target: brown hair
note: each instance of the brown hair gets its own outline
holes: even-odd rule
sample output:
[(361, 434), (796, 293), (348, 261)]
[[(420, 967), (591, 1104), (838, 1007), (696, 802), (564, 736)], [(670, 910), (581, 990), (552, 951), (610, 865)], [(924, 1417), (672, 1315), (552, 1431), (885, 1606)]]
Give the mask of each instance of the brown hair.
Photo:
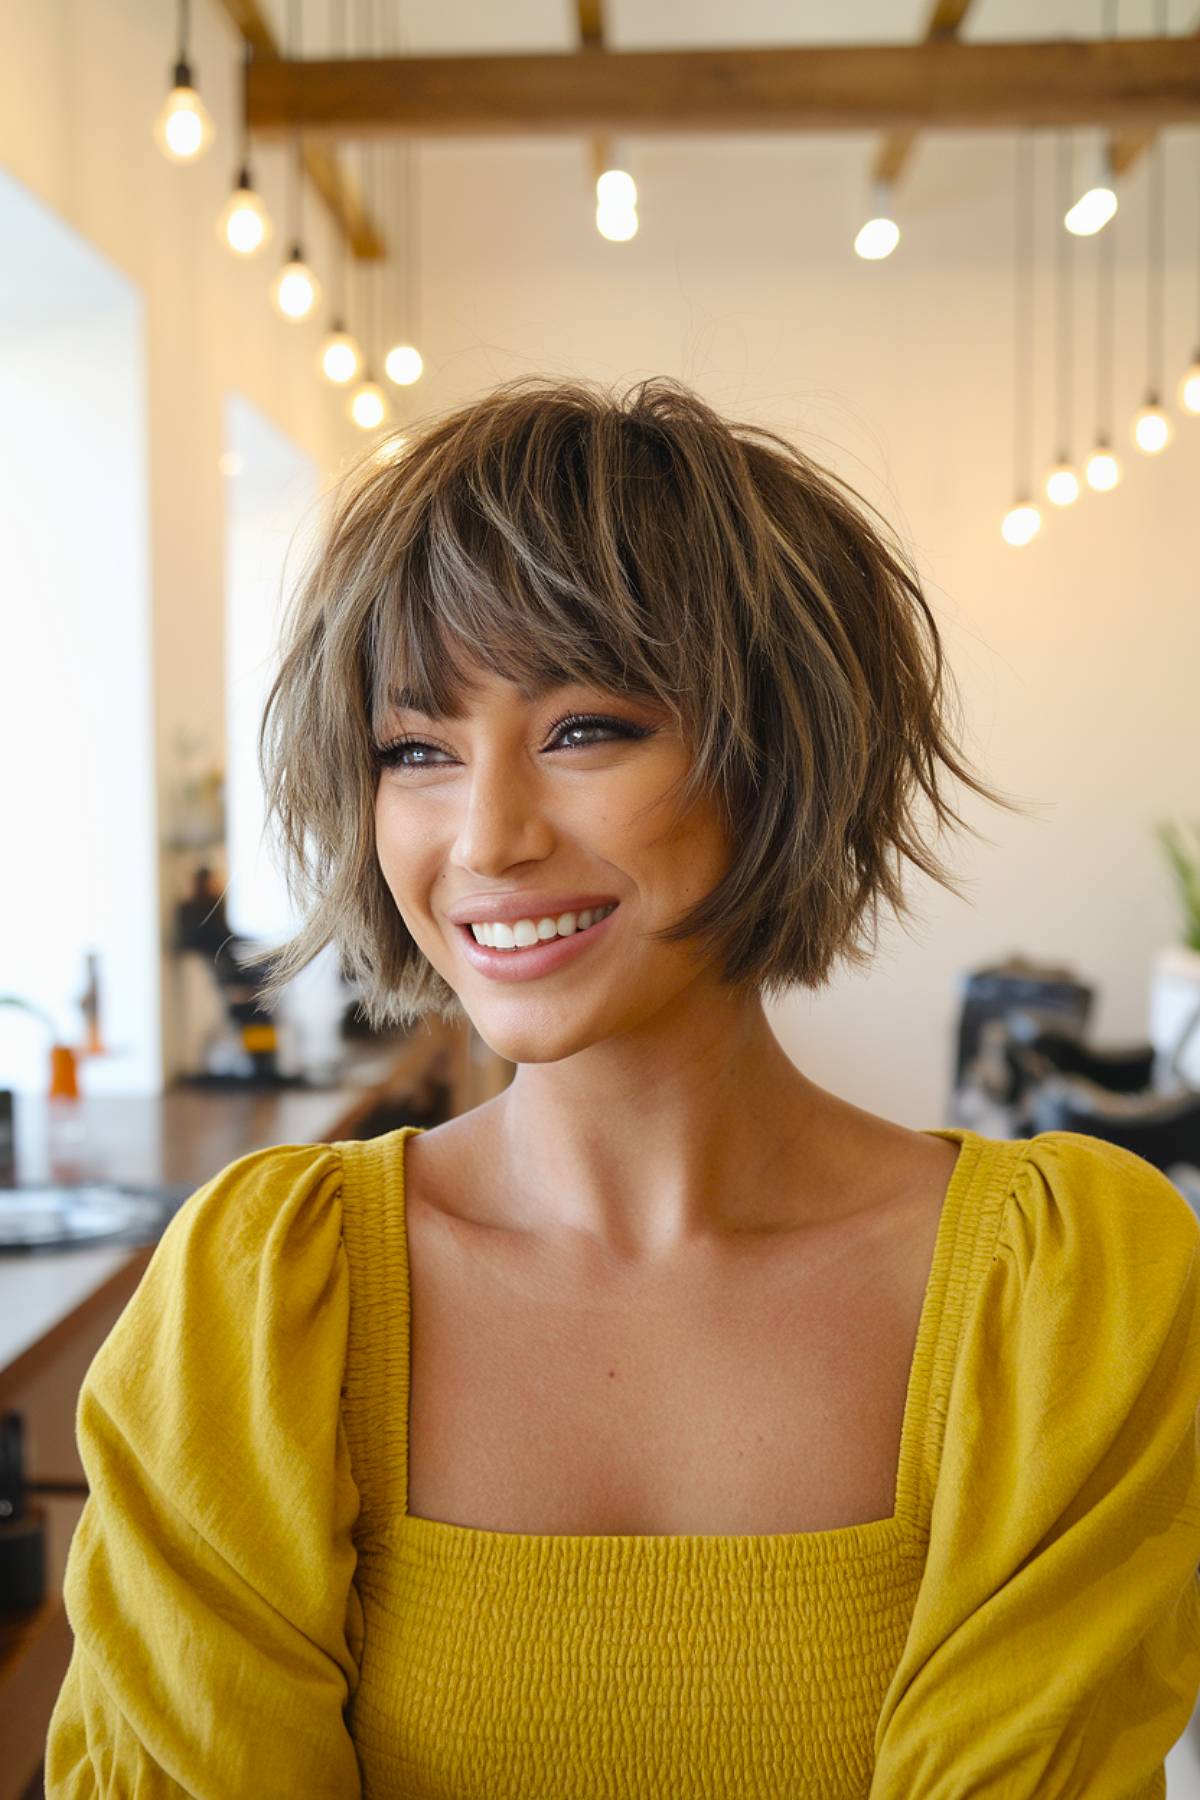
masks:
[(715, 796), (733, 843), (731, 866), (714, 890), (660, 935), (662, 941), (696, 940), (698, 955), (719, 959), (724, 981), (767, 997), (795, 984), (819, 989), (840, 959), (864, 967), (876, 949), (881, 901), (904, 919), (903, 858), (961, 898), (963, 894), (913, 824), (920, 789), (938, 826), (966, 824), (939, 790), (939, 764), (992, 804), (1025, 810), (974, 775), (946, 729), (943, 646), (917, 576), (867, 501), (772, 430), (725, 420), (677, 380), (642, 379), (621, 398), (593, 383), (524, 376), (363, 454), (336, 489), (330, 518), (286, 618), (281, 666), (266, 703), (258, 745), (270, 819), (276, 820), (289, 891), (307, 914), (302, 930), (270, 957), (269, 998), (332, 941), (373, 1025), (407, 1024), (430, 1012), (461, 1021), (462, 1005), (407, 932), (379, 868), (374, 845), (375, 747), (401, 680), (423, 713), (462, 717), (470, 664), (482, 664), (525, 689), (574, 681), (665, 702), (691, 754), (679, 805)]

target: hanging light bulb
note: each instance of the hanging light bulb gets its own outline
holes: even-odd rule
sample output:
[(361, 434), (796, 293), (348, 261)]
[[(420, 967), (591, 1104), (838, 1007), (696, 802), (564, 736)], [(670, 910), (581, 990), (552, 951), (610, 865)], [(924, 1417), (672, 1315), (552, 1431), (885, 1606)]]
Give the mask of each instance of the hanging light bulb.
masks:
[(412, 385), (422, 376), (424, 364), (420, 353), (415, 346), (408, 344), (396, 344), (387, 353), (384, 365), (386, 375), (394, 384), (403, 386)]
[[(249, 139), (248, 127), (243, 122), (240, 168), (232, 194), (219, 215), (216, 224), (218, 238), (226, 248), (242, 258), (253, 256), (268, 242), (272, 234), (272, 224), (262, 199), (254, 190), (250, 172)], [(247, 41), (244, 48), (242, 109), (243, 121), (246, 116), (245, 75), (249, 68), (253, 46)]]
[(1023, 496), (1005, 515), (1001, 525), (1001, 532), (1005, 541), (1011, 545), (1020, 547), (1029, 543), (1041, 528), (1042, 520), (1039, 509)]
[(1135, 414), (1132, 423), (1133, 440), (1139, 450), (1148, 455), (1160, 454), (1172, 440), (1173, 428), (1170, 418), (1160, 401), (1162, 357), (1163, 289), (1162, 285), (1164, 202), (1163, 140), (1159, 133), (1149, 150), (1148, 237), (1146, 268), (1147, 291), (1147, 352), (1148, 380), (1144, 402)]
[(1173, 427), (1169, 416), (1158, 400), (1157, 396), (1151, 392), (1133, 417), (1132, 428), (1133, 439), (1138, 449), (1147, 454), (1157, 454), (1167, 447), (1173, 437)]
[(1191, 364), (1180, 380), (1177, 397), (1179, 405), (1183, 411), (1194, 416), (1200, 414), (1200, 347), (1195, 353)]
[(595, 220), (598, 232), (609, 241), (620, 242), (630, 240), (638, 231), (637, 198), (636, 185), (631, 175), (623, 169), (609, 166), (596, 179), (596, 207)]
[(272, 233), (271, 222), (263, 201), (252, 187), (248, 165), (240, 170), (235, 188), (217, 220), (217, 236), (224, 245), (240, 257), (253, 256), (268, 242)]
[[(1056, 235), (1055, 288), (1057, 323), (1057, 342), (1055, 364), (1055, 381), (1060, 449), (1056, 461), (1046, 475), (1044, 490), (1049, 502), (1060, 508), (1074, 504), (1082, 491), (1069, 448), (1073, 428), (1074, 364), (1074, 239), (1065, 232)], [(1062, 131), (1058, 140), (1057, 171), (1059, 206), (1070, 192), (1072, 148), (1071, 132)]]
[(348, 410), (349, 416), (356, 425), (364, 430), (374, 429), (386, 421), (390, 411), (389, 403), (384, 388), (369, 375), (360, 383), (353, 392)]
[(196, 162), (206, 151), (215, 137), (212, 121), (198, 94), (191, 84), (192, 78), (189, 63), (182, 59), (174, 66), (174, 85), (157, 117), (154, 128), (154, 138), (160, 149), (169, 160), (178, 163)]
[(1094, 491), (1105, 492), (1115, 488), (1122, 476), (1122, 466), (1103, 436), (1097, 438), (1096, 444), (1088, 459), (1085, 469), (1087, 483)]
[(1032, 460), (1030, 425), (1034, 382), (1032, 271), (1034, 180), (1033, 144), (1028, 130), (1017, 139), (1016, 158), (1014, 241), (1014, 298), (1013, 321), (1014, 368), (1013, 383), (1014, 409), (1013, 437), (1015, 502), (1001, 521), (1001, 534), (1005, 542), (1016, 547), (1027, 545), (1041, 529), (1042, 519), (1039, 509), (1032, 503), (1029, 478)]
[[(1200, 333), (1198, 333), (1198, 341), (1189, 366), (1180, 379), (1177, 390), (1178, 405), (1184, 413), (1194, 416), (1200, 415)], [(1200, 217), (1196, 222), (1196, 234), (1194, 240), (1197, 251), (1197, 284), (1196, 303), (1197, 317), (1200, 322)], [(1193, 188), (1196, 195), (1200, 200), (1200, 168)]]
[(1079, 497), (1081, 490), (1079, 478), (1068, 457), (1064, 453), (1047, 474), (1045, 485), (1046, 496), (1055, 506), (1064, 507), (1074, 503)]
[(869, 205), (870, 217), (861, 225), (854, 239), (854, 251), (863, 260), (881, 260), (892, 253), (900, 239), (900, 230), (893, 217), (892, 184), (885, 181), (874, 181), (872, 185)]
[[(1113, 348), (1113, 330), (1116, 226), (1100, 240), (1097, 249), (1096, 286), (1097, 315), (1095, 339), (1096, 347), (1096, 386), (1098, 422), (1094, 444), (1085, 466), (1085, 480), (1094, 493), (1110, 492), (1122, 478), (1122, 465), (1112, 449), (1110, 431), (1113, 408), (1112, 392), (1114, 359)], [(1115, 27), (1110, 13), (1110, 36)]]
[(281, 317), (291, 322), (303, 322), (311, 316), (320, 299), (320, 287), (314, 274), (304, 261), (301, 245), (297, 242), (292, 248), (290, 260), (282, 266), (271, 286), (271, 301)]
[(358, 342), (345, 328), (340, 318), (335, 317), (318, 353), (317, 364), (319, 373), (327, 380), (336, 385), (343, 386), (354, 380), (362, 368), (363, 358)]
[(172, 74), (173, 85), (155, 121), (153, 135), (158, 147), (169, 160), (178, 163), (194, 163), (206, 152), (215, 135), (212, 121), (193, 84), (193, 76), (188, 57), (188, 39), (189, 33), (188, 0), (178, 0), (178, 53)]
[(1082, 179), (1077, 185), (1078, 197), (1062, 216), (1066, 230), (1077, 236), (1092, 236), (1099, 232), (1113, 217), (1119, 208), (1107, 145), (1101, 143), (1086, 147), (1081, 153)]
[[(378, 267), (376, 263), (360, 271), (363, 278), (363, 337), (366, 348), (367, 365), (364, 377), (354, 388), (347, 411), (352, 422), (363, 431), (375, 430), (389, 419), (391, 409), (388, 397), (370, 368), (370, 359), (377, 347), (376, 326), (376, 296)], [(372, 144), (361, 146), (362, 185), (368, 211), (371, 216), (378, 216), (377, 187), (378, 146)]]
[[(415, 331), (419, 246), (417, 211), (418, 195), (414, 175), (412, 146), (406, 144), (403, 151), (404, 162), (403, 307), (403, 324), (410, 331)], [(395, 341), (385, 353), (383, 361), (384, 374), (396, 386), (411, 386), (422, 377), (424, 366), (422, 355), (413, 342)], [(397, 187), (394, 165), (385, 165), (385, 187)]]

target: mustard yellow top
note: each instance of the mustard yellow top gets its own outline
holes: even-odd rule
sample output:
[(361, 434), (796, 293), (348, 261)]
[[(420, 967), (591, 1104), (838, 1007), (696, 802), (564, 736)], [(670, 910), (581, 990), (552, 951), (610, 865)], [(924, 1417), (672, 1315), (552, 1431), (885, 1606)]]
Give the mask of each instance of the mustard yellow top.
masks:
[(938, 1130), (962, 1145), (942, 1212), (909, 1380), (892, 1518), (814, 1533), (728, 1536), (526, 1536), (430, 1521), (406, 1514), (408, 1287), (402, 1175), (407, 1128), (372, 1141), (275, 1147), (238, 1159), (198, 1190), (169, 1225), (136, 1292), (91, 1364), (79, 1397), (76, 1433), (91, 1489), (71, 1547), (64, 1592), (75, 1644), (46, 1745), (49, 1800), (186, 1795), (212, 1800), (764, 1800), (1163, 1799), (1165, 1754), (1186, 1728), (1200, 1685), (1200, 1222), (1169, 1180), (1140, 1158), (1093, 1137), (1058, 1130), (1023, 1141)]

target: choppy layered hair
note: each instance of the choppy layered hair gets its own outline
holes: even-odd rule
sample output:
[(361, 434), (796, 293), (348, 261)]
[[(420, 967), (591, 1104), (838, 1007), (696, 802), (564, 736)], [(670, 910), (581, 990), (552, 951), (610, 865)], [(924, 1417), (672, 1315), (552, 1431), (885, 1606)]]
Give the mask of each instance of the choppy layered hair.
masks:
[(342, 479), (285, 620), (280, 667), (266, 702), (257, 750), (288, 889), (306, 922), (270, 959), (267, 1000), (332, 942), (374, 1028), (466, 1013), (407, 930), (382, 875), (375, 849), (376, 750), (400, 684), (429, 716), (464, 717), (479, 666), (534, 692), (569, 681), (666, 703), (690, 755), (676, 798), (682, 811), (703, 795), (716, 799), (733, 847), (730, 867), (716, 886), (658, 937), (688, 944), (734, 988), (769, 999), (796, 984), (819, 990), (840, 961), (863, 967), (874, 957), (882, 903), (902, 921), (912, 911), (902, 888), (906, 860), (962, 899), (963, 893), (917, 824), (923, 795), (934, 832), (966, 823), (941, 791), (947, 771), (993, 805), (1026, 810), (974, 773), (947, 728), (947, 673), (940, 637), (917, 575), (879, 514), (848, 485), (770, 429), (726, 420), (683, 384), (663, 376), (639, 381), (622, 394), (583, 380), (523, 377), (370, 449)]

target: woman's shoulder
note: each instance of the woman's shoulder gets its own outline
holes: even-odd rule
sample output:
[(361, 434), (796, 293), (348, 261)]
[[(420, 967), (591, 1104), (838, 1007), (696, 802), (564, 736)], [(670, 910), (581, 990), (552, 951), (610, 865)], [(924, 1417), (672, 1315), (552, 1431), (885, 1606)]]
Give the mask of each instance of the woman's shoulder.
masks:
[(210, 1378), (221, 1388), (234, 1366), (243, 1379), (249, 1375), (254, 1334), (268, 1325), (275, 1344), (293, 1341), (307, 1330), (318, 1296), (337, 1282), (344, 1259), (341, 1243), (342, 1166), (336, 1147), (325, 1144), (287, 1144), (254, 1150), (230, 1162), (201, 1184), (175, 1212), (153, 1251), (139, 1285), (96, 1354), (87, 1374), (87, 1388), (93, 1394), (142, 1379), (151, 1360), (167, 1358), (171, 1379), (203, 1389)]
[(1023, 1269), (1031, 1269), (1036, 1261), (1093, 1270), (1109, 1286), (1124, 1273), (1152, 1285), (1189, 1275), (1200, 1248), (1200, 1220), (1183, 1194), (1162, 1171), (1132, 1151), (1110, 1141), (1072, 1130), (1045, 1131), (1025, 1141), (1012, 1170), (1006, 1204), (1000, 1223), (997, 1249), (1009, 1253)]

